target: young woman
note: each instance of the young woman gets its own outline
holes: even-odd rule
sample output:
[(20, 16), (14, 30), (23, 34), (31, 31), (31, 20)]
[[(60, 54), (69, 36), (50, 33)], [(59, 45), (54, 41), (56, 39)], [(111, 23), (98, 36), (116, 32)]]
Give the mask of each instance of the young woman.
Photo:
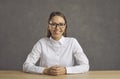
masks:
[[(87, 57), (84, 53), (80, 45), (76, 39), (71, 37), (67, 37), (67, 22), (65, 16), (60, 12), (52, 12), (48, 20), (48, 32), (47, 37), (43, 38), (40, 39), (34, 46), (32, 50), (29, 54), (26, 60), (23, 65), (23, 71), (33, 73), (37, 73), (51, 75), (59, 75), (68, 74), (83, 73), (88, 71), (89, 69), (89, 62)], [(37, 66), (35, 65), (38, 60), (39, 59), (40, 59), (39, 66)]]

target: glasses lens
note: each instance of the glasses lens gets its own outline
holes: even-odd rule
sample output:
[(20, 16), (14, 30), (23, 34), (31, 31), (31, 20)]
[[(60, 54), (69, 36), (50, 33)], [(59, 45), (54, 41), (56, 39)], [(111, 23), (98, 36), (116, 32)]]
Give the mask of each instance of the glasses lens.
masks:
[(65, 23), (58, 23), (60, 24), (54, 23), (49, 23), (51, 26), (56, 27), (56, 26), (63, 27), (65, 26)]
[(64, 26), (66, 24), (60, 23), (59, 26)]

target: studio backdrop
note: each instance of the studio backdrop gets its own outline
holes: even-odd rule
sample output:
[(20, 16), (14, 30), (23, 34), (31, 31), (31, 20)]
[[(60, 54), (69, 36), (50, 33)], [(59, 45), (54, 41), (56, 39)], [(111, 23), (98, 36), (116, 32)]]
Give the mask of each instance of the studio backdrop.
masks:
[(59, 11), (63, 13), (66, 16), (68, 24), (68, 28), (67, 33), (69, 37), (73, 37), (76, 38), (82, 47), (90, 62), (90, 70), (119, 70), (120, 68), (120, 0), (0, 0), (0, 70), (22, 70), (22, 66), (27, 57), (27, 56), (31, 51), (33, 47), (33, 46), (40, 38), (45, 37), (46, 37), (47, 33), (48, 21), (49, 14), (53, 11)]

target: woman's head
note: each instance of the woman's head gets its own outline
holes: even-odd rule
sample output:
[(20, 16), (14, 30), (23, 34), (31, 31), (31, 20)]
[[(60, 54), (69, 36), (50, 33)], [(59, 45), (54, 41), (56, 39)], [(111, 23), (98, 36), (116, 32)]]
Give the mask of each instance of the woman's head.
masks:
[(67, 33), (67, 22), (65, 16), (60, 12), (52, 12), (49, 17), (48, 22), (48, 30), (47, 37), (51, 37), (50, 36), (54, 39), (60, 39), (62, 35), (66, 37), (67, 35), (66, 31)]

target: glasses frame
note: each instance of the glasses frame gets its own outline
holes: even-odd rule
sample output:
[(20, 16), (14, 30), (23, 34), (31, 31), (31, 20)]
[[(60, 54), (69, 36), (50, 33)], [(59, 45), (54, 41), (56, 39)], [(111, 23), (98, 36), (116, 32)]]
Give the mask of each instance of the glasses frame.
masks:
[(66, 25), (66, 23), (49, 23), (50, 26), (54, 28), (58, 27), (57, 26), (61, 28), (64, 28)]

